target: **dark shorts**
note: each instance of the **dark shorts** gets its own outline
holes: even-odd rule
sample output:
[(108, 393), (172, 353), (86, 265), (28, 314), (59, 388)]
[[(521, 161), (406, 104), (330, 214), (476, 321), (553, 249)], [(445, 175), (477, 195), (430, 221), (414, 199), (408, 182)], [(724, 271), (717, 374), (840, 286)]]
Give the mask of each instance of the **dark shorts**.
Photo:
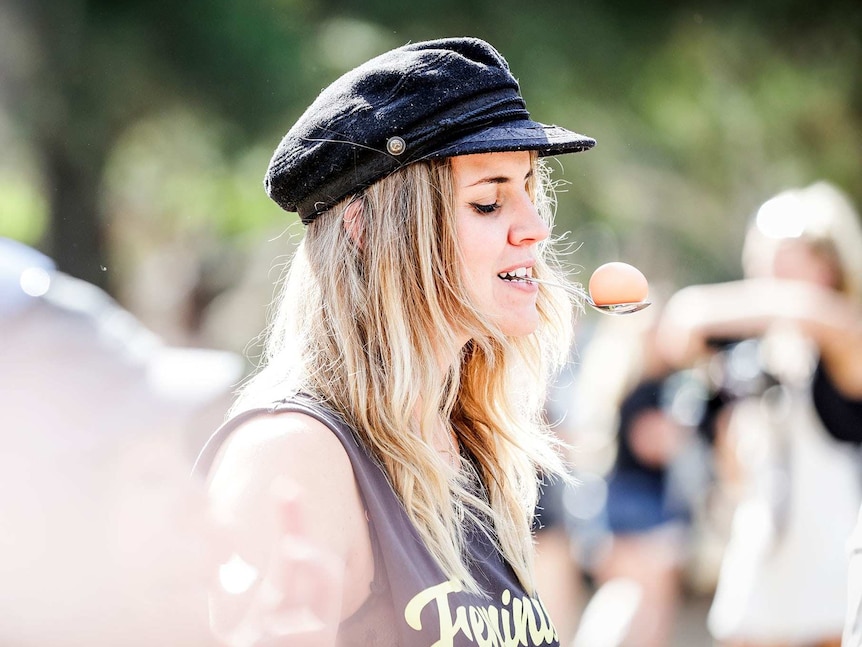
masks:
[(649, 475), (636, 472), (614, 474), (608, 481), (608, 496), (606, 506), (606, 520), (609, 531), (613, 534), (627, 534), (645, 532), (671, 522), (687, 522), (689, 518), (689, 511), (675, 507), (668, 504), (663, 482)]

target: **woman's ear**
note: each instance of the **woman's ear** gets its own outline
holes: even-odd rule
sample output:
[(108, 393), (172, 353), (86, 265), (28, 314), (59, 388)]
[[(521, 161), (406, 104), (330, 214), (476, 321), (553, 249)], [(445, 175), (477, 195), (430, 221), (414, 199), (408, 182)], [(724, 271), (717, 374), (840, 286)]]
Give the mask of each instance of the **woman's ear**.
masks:
[(344, 211), (343, 220), (345, 230), (350, 237), (361, 250), (363, 246), (364, 216), (364, 203), (360, 196), (350, 202)]

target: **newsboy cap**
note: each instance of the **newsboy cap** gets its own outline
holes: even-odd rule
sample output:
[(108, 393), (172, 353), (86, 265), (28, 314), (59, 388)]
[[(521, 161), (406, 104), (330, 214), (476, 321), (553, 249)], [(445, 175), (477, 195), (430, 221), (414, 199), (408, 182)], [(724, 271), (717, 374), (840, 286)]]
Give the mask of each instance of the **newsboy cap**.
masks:
[(489, 44), (477, 38), (451, 38), (408, 44), (378, 56), (348, 72), (324, 89), (280, 142), (273, 155), (264, 182), (268, 195), (286, 211), (298, 212), (305, 225), (344, 198), (358, 192), (404, 166), (420, 160), (486, 152), (513, 151), (537, 151), (541, 156), (582, 151), (593, 147), (596, 140), (556, 126), (531, 121), (517, 82), (504, 58)]

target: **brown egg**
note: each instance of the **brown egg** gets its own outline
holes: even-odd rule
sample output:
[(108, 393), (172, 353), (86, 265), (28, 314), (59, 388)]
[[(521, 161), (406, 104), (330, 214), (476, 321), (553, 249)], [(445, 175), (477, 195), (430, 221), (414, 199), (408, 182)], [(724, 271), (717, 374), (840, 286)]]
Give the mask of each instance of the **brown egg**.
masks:
[(645, 301), (648, 295), (648, 282), (644, 275), (634, 266), (621, 262), (609, 262), (598, 267), (593, 273), (589, 282), (589, 290), (590, 296), (596, 305), (608, 305), (624, 303), (635, 303)]

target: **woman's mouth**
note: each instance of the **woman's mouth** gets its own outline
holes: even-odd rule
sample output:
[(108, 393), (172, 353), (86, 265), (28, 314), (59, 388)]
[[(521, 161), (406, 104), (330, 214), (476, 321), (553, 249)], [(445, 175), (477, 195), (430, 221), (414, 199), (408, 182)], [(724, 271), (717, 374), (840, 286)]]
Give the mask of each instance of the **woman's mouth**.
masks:
[(526, 283), (526, 278), (531, 276), (531, 268), (524, 267), (520, 267), (509, 271), (499, 273), (498, 277), (506, 281)]

